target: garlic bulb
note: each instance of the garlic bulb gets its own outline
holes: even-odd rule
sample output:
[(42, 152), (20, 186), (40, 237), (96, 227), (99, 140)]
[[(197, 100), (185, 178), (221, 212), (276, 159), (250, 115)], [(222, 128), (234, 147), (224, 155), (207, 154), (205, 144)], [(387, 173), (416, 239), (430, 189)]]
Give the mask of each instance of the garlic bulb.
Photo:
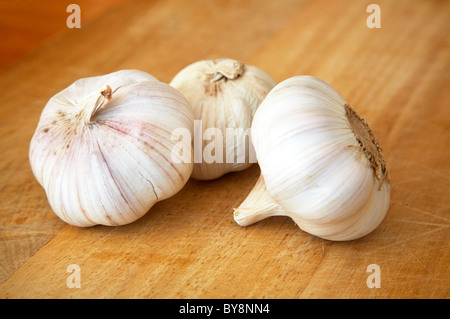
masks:
[(257, 161), (250, 140), (250, 128), (254, 113), (261, 102), (276, 83), (268, 74), (256, 67), (247, 65), (233, 59), (218, 59), (201, 61), (191, 64), (179, 72), (173, 79), (170, 84), (182, 93), (190, 103), (193, 109), (195, 120), (201, 120), (201, 124), (195, 127), (194, 146), (195, 157), (192, 178), (200, 180), (209, 180), (217, 178), (229, 172), (239, 171), (247, 168)]
[(246, 226), (270, 216), (279, 215), (291, 217), (300, 228), (309, 233), (326, 239), (339, 241), (356, 239), (368, 234), (380, 224), (388, 210), (390, 198), (390, 184), (389, 175), (381, 148), (365, 120), (333, 89), (325, 82), (310, 76), (297, 76), (281, 82), (270, 92), (255, 114), (252, 126), (252, 139), (261, 172), (261, 176), (254, 188), (241, 205), (235, 210), (234, 217), (238, 224)]
[[(29, 157), (32, 170), (37, 180), (45, 190), (52, 209), (61, 219), (70, 224), (83, 227), (99, 224), (106, 225), (123, 225), (134, 221), (141, 217), (158, 201), (168, 198), (180, 190), (189, 179), (193, 165), (190, 157), (186, 159), (181, 153), (174, 161), (172, 147), (180, 142), (171, 140), (171, 132), (177, 128), (185, 128), (193, 133), (193, 114), (188, 102), (179, 92), (144, 72), (133, 70), (121, 70), (107, 75), (80, 79), (50, 99), (44, 109), (30, 145)], [(189, 139), (187, 148), (191, 148)]]

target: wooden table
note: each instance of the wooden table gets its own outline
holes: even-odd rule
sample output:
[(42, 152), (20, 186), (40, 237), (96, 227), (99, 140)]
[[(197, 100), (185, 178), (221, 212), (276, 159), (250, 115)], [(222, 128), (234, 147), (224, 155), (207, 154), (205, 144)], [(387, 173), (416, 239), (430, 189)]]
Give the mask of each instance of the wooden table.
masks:
[[(448, 298), (450, 283), (450, 173), (450, 42), (450, 1), (377, 1), (381, 9), (381, 28), (368, 29), (366, 8), (372, 1), (205, 1), (135, 1), (109, 6), (102, 14), (82, 20), (81, 29), (65, 29), (66, 11), (61, 12), (64, 31), (54, 36), (37, 50), (0, 71), (0, 170), (0, 297), (5, 298)], [(232, 209), (240, 204), (257, 180), (258, 166), (208, 182), (190, 180), (180, 193), (156, 205), (143, 218), (127, 226), (78, 228), (65, 224), (51, 211), (44, 192), (32, 175), (28, 160), (28, 146), (43, 107), (50, 97), (79, 78), (130, 68), (145, 70), (166, 83), (185, 66), (196, 60), (231, 57), (262, 68), (279, 81), (301, 74), (313, 75), (328, 82), (367, 119), (383, 147), (393, 183), (390, 209), (383, 223), (369, 236), (350, 242), (333, 242), (320, 239), (303, 232), (288, 217), (273, 217), (246, 228), (239, 227), (233, 220)], [(81, 288), (67, 288), (68, 268), (73, 263), (81, 268)], [(368, 288), (366, 281), (371, 273), (366, 270), (371, 263), (380, 266), (381, 288)]]

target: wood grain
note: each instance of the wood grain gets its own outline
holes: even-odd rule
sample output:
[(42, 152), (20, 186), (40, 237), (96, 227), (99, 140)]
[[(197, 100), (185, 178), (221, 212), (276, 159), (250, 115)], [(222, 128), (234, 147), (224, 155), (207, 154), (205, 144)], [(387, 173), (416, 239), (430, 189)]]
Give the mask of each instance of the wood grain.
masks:
[[(450, 160), (450, 92), (447, 87), (450, 80), (450, 3), (446, 1), (378, 1), (382, 14), (382, 29), (369, 29), (366, 25), (368, 1), (206, 1), (133, 1), (109, 7), (94, 18), (84, 19), (82, 29), (59, 32), (36, 51), (0, 71), (0, 146), (4, 153), (0, 161), (0, 298), (11, 298), (448, 298), (450, 283)], [(391, 207), (383, 223), (370, 235), (352, 242), (333, 242), (319, 239), (301, 231), (287, 217), (273, 217), (246, 228), (239, 227), (233, 220), (232, 210), (245, 198), (260, 174), (257, 165), (243, 172), (230, 174), (211, 182), (189, 181), (180, 193), (156, 205), (143, 218), (128, 226), (79, 228), (63, 224), (50, 209), (43, 190), (35, 180), (28, 164), (28, 146), (43, 107), (50, 97), (79, 78), (130, 68), (147, 71), (166, 83), (184, 66), (199, 59), (231, 57), (262, 68), (279, 81), (295, 75), (310, 74), (327, 81), (369, 122), (383, 148), (393, 183)], [(68, 289), (66, 268), (72, 263), (81, 267), (81, 288)], [(368, 288), (366, 267), (375, 263), (381, 268), (381, 288)]]
[[(10, 65), (18, 60), (26, 54), (35, 50), (46, 43), (50, 39), (57, 34), (67, 30), (66, 21), (70, 13), (66, 13), (68, 7), (74, 1), (66, 0), (46, 0), (45, 2), (28, 0), (2, 0), (0, 3), (0, 39), (0, 51), (1, 55), (0, 68)], [(79, 0), (75, 2), (82, 8), (81, 15), (83, 21), (93, 19), (109, 8), (125, 0)]]

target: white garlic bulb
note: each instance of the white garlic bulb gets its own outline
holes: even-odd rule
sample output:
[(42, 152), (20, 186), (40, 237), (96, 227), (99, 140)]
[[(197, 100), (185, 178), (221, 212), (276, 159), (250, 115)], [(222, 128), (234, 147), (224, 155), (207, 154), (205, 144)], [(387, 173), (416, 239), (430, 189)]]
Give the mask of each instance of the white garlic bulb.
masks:
[(286, 80), (277, 85), (267, 96), (256, 112), (252, 126), (252, 139), (261, 172), (261, 176), (251, 193), (235, 211), (234, 216), (236, 222), (244, 227), (269, 216), (282, 215), (291, 217), (302, 230), (322, 238), (339, 241), (357, 239), (369, 233), (381, 223), (387, 212), (390, 200), (390, 180), (382, 151), (369, 126), (337, 92), (323, 81), (311, 76), (298, 76)]
[(209, 180), (218, 178), (229, 172), (238, 171), (248, 168), (256, 161), (252, 147), (250, 139), (250, 129), (253, 116), (257, 108), (267, 94), (277, 84), (267, 73), (254, 66), (247, 65), (232, 59), (217, 59), (200, 61), (187, 66), (174, 77), (170, 84), (184, 95), (193, 107), (195, 120), (201, 120), (201, 132), (195, 131), (194, 143), (195, 160), (192, 178), (200, 180)]
[[(171, 140), (171, 134), (174, 129), (185, 128), (193, 133), (193, 113), (187, 100), (175, 89), (144, 72), (135, 70), (121, 70), (107, 75), (80, 79), (50, 99), (44, 109), (30, 145), (29, 157), (32, 170), (37, 180), (45, 190), (52, 209), (61, 219), (70, 224), (82, 227), (97, 225), (122, 225), (135, 221), (146, 213), (156, 202), (167, 198), (178, 192), (188, 180), (193, 168), (192, 159), (183, 157), (191, 154), (178, 154), (181, 158), (173, 158), (172, 148), (180, 142)], [(190, 139), (186, 147), (191, 148)]]

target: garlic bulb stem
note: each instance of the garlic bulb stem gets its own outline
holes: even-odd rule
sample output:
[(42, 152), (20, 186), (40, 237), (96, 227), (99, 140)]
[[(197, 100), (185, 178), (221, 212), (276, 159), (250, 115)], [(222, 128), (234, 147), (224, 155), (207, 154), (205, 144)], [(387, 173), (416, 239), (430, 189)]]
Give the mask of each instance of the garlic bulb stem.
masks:
[(244, 200), (238, 208), (234, 209), (234, 220), (241, 226), (247, 226), (271, 216), (287, 216), (286, 212), (271, 198), (267, 191), (267, 189), (262, 175), (260, 175), (257, 182), (247, 198)]
[(108, 84), (105, 89), (99, 92), (96, 92), (90, 95), (86, 98), (84, 100), (79, 106), (79, 111), (77, 118), (81, 119), (82, 125), (88, 125), (92, 124), (92, 119), (93, 115), (111, 99), (113, 91)]
[(211, 77), (210, 83), (217, 82), (221, 80), (233, 80), (239, 77), (244, 73), (245, 69), (245, 65), (241, 62), (231, 59), (224, 59), (220, 61), (215, 65), (215, 71), (212, 73), (210, 73)]

